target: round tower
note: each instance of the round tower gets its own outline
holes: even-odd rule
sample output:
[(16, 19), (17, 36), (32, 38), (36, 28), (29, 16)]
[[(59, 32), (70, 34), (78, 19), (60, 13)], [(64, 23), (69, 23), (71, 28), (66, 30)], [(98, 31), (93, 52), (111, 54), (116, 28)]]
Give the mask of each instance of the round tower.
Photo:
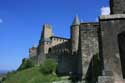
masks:
[(76, 53), (78, 51), (79, 37), (79, 31), (80, 21), (78, 17), (79, 16), (75, 16), (74, 20), (71, 26), (71, 48), (72, 54)]

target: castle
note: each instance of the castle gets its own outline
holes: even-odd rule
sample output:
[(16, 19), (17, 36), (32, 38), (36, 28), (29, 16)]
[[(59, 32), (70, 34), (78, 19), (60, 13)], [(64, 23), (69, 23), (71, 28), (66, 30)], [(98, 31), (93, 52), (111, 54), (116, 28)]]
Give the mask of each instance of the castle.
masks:
[(77, 15), (76, 17), (75, 17), (70, 30), (71, 37), (69, 39), (55, 36), (54, 37), (51, 26), (52, 25), (46, 24), (43, 26), (43, 30), (40, 38), (38, 47), (33, 47), (29, 49), (29, 54), (31, 59), (33, 59), (36, 63), (37, 64), (41, 64), (47, 58), (51, 58), (55, 59), (58, 63), (57, 70), (58, 73), (62, 75), (71, 75), (77, 78), (78, 79), (88, 83), (125, 83), (125, 63), (124, 65), (125, 59), (125, 9), (125, 1), (123, 0), (110, 0), (111, 15), (104, 15), (99, 17), (99, 22), (90, 22), (84, 23), (86, 22), (81, 23)]

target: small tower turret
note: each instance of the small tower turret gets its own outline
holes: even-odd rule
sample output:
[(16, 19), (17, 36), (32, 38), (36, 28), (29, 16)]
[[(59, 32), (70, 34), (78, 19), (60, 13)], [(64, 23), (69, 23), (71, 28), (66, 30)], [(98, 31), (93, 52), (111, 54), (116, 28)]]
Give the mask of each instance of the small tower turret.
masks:
[(78, 51), (79, 37), (79, 29), (80, 21), (78, 17), (79, 16), (75, 16), (74, 20), (71, 26), (71, 48), (72, 54), (76, 53)]
[(37, 55), (37, 46), (36, 48), (34, 44), (32, 47), (32, 48), (29, 49), (29, 57), (32, 58), (36, 57)]

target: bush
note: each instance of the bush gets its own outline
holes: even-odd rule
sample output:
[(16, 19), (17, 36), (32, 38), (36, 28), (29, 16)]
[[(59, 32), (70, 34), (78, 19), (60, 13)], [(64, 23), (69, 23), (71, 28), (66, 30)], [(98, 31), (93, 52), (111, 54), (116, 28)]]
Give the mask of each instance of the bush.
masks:
[(33, 67), (34, 67), (34, 62), (30, 59), (23, 59), (22, 62), (21, 66), (17, 69), (20, 70), (22, 70), (27, 69)]
[[(6, 77), (3, 77), (1, 81), (4, 81), (6, 80)], [(2, 83), (3, 82), (1, 82), (1, 83)]]
[(44, 63), (40, 65), (40, 71), (44, 74), (54, 74), (56, 70), (57, 64), (55, 60), (51, 59), (46, 59)]

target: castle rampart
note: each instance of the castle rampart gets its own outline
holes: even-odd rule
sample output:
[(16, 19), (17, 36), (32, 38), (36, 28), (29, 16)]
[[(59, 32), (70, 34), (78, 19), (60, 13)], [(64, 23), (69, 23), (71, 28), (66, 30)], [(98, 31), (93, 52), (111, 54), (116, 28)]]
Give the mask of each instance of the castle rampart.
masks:
[[(125, 0), (110, 0), (111, 15), (107, 15), (101, 16), (100, 15), (99, 22), (93, 22), (81, 23), (78, 17), (79, 16), (76, 16), (71, 27), (71, 36), (69, 39), (67, 38), (58, 37), (53, 35), (51, 26), (47, 24), (44, 25), (43, 28), (39, 42), (38, 48), (34, 48), (34, 47), (29, 50), (30, 54), (30, 57), (37, 57), (37, 64), (42, 64), (46, 58), (51, 58), (55, 59), (58, 63), (57, 72), (62, 75), (63, 74), (73, 76), (77, 79), (82, 80), (88, 83), (125, 83), (124, 79), (125, 79), (125, 51)], [(99, 71), (99, 74), (95, 73)], [(93, 60), (97, 59), (96, 60), (96, 61)]]

